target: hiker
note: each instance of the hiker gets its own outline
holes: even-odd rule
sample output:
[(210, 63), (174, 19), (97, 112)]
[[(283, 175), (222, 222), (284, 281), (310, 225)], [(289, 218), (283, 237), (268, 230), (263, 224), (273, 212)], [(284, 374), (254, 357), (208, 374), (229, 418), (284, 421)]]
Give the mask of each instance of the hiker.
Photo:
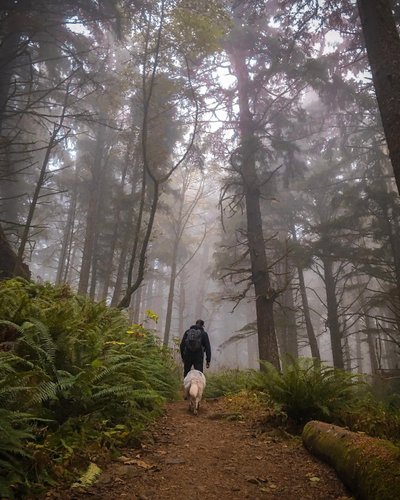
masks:
[(197, 370), (203, 372), (204, 351), (206, 355), (206, 367), (209, 368), (211, 359), (211, 350), (209, 338), (207, 333), (204, 329), (204, 321), (200, 319), (195, 322), (197, 323), (191, 326), (184, 334), (180, 346), (181, 357), (184, 364), (184, 378), (192, 367)]

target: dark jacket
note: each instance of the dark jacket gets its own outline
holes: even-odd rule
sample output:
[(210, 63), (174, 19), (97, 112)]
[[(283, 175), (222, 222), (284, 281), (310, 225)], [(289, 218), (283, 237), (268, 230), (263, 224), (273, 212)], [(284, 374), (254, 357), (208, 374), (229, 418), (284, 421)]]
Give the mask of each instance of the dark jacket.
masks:
[(183, 360), (184, 360), (186, 352), (186, 340), (189, 329), (197, 329), (202, 331), (202, 336), (201, 343), (202, 341), (203, 352), (205, 352), (206, 356), (206, 362), (210, 364), (211, 358), (211, 348), (209, 339), (208, 334), (201, 326), (197, 325), (192, 325), (184, 334), (182, 340), (180, 344), (180, 351), (182, 359)]

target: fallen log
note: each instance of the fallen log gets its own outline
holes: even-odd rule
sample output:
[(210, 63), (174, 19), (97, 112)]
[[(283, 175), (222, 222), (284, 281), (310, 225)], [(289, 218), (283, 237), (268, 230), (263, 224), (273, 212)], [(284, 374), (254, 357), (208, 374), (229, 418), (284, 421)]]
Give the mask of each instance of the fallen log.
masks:
[(317, 421), (310, 421), (305, 426), (302, 435), (303, 442), (308, 451), (334, 467), (339, 477), (359, 500), (392, 500), (400, 498), (400, 449), (387, 440), (370, 437), (362, 433), (351, 432), (341, 427)]

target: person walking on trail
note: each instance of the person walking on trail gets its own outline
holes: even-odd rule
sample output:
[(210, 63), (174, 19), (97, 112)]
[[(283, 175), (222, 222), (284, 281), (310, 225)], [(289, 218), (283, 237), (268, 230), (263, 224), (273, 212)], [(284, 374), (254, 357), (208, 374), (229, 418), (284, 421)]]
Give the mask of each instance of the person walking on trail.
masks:
[(197, 370), (203, 372), (204, 356), (204, 352), (206, 355), (206, 367), (209, 368), (211, 359), (211, 348), (209, 338), (207, 333), (204, 329), (204, 321), (200, 319), (195, 322), (197, 323), (191, 326), (184, 334), (180, 346), (181, 357), (184, 364), (184, 378), (192, 367)]

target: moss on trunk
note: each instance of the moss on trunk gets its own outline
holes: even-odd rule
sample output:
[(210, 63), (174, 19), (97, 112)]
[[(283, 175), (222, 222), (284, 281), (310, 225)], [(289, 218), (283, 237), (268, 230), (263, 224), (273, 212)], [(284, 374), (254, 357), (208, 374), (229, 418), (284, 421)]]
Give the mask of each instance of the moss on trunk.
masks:
[(304, 428), (302, 436), (304, 445), (310, 452), (328, 463), (334, 467), (338, 475), (355, 495), (357, 499), (374, 500), (392, 500), (400, 496), (400, 449), (390, 442), (386, 440), (369, 437), (362, 433), (355, 433), (338, 426), (317, 421), (310, 421)]

